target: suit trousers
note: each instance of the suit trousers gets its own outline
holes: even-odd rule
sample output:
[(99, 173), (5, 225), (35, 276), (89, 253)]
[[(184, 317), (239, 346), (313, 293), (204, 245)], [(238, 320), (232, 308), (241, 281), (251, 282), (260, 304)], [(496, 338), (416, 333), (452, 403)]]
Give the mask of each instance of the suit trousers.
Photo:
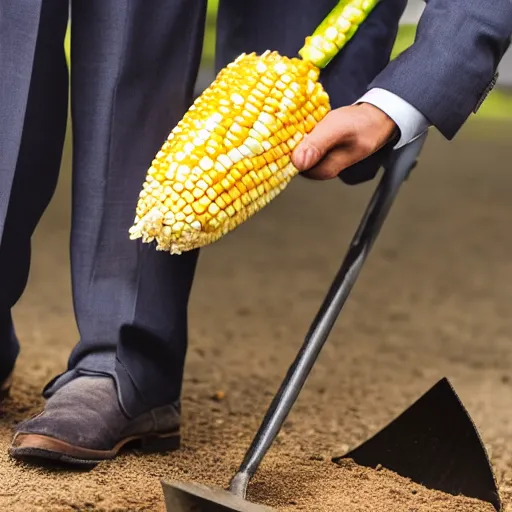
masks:
[[(0, 379), (11, 371), (20, 350), (10, 313), (26, 287), (30, 264), (32, 235), (56, 188), (70, 104), (73, 142), (72, 215), (70, 250), (74, 309), (80, 337), (71, 354), (66, 371), (49, 382), (44, 391), (46, 397), (77, 375), (108, 375), (115, 378), (122, 407), (130, 417), (160, 405), (179, 401), (187, 343), (187, 307), (199, 251), (174, 256), (156, 251), (154, 247), (129, 240), (128, 231), (134, 217), (137, 198), (149, 164), (166, 137), (190, 105), (201, 56), (207, 0), (70, 0), (72, 28), (70, 86), (63, 45), (69, 11), (68, 0), (0, 0), (0, 303)], [(300, 0), (244, 2), (237, 0), (221, 0), (218, 19), (217, 70), (242, 52), (276, 49), (292, 57), (308, 35), (337, 2), (333, 0)], [(337, 57), (322, 76), (334, 107), (349, 104), (366, 91), (367, 84), (386, 66), (406, 0), (390, 0), (379, 5), (341, 55)], [(372, 159), (342, 174), (348, 184), (373, 178), (388, 147)]]

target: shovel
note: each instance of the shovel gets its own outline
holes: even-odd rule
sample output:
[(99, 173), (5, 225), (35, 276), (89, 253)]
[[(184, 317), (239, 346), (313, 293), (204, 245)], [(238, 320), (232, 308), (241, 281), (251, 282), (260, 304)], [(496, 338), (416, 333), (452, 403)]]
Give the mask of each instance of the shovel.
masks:
[[(426, 133), (409, 144), (394, 152), (373, 195), (341, 266), (306, 336), (304, 343), (273, 400), (250, 447), (238, 471), (231, 481), (229, 490), (216, 489), (195, 483), (175, 482), (163, 480), (162, 484), (167, 512), (270, 512), (274, 509), (246, 501), (246, 494), (248, 485), (281, 428), (296, 400), (350, 292), (402, 184), (414, 167), (427, 135)], [(377, 463), (363, 447), (350, 455), (362, 459), (371, 465), (385, 465), (387, 452), (377, 436), (371, 440), (379, 457)], [(416, 457), (411, 460), (409, 465), (403, 463), (401, 467), (414, 469), (415, 476), (421, 480), (424, 472), (431, 476), (439, 467), (432, 468), (427, 464), (421, 464)], [(405, 435), (414, 442), (416, 425), (412, 422), (413, 432), (393, 432), (393, 426), (388, 427), (387, 435), (382, 433), (384, 440), (399, 439)], [(424, 434), (418, 438), (423, 445), (437, 441), (428, 437), (428, 422), (421, 427)], [(461, 419), (464, 429), (474, 434), (474, 426), (467, 416), (457, 418)], [(436, 415), (438, 410), (431, 400), (426, 404), (431, 409), (423, 416)], [(481, 455), (483, 447), (474, 441), (470, 447), (478, 452), (480, 464), (483, 459)], [(473, 470), (465, 458), (461, 471), (465, 472)], [(496, 490), (494, 486), (491, 491), (491, 478), (484, 481), (489, 485), (489, 494)], [(393, 454), (397, 444), (396, 440), (391, 442), (390, 449)], [(443, 437), (443, 429), (436, 429), (436, 435)], [(405, 462), (409, 453), (405, 452), (401, 455)], [(447, 448), (441, 440), (436, 446)], [(405, 428), (411, 427), (411, 422), (405, 421)], [(451, 391), (445, 388), (444, 392), (450, 395)], [(487, 464), (487, 474), (492, 472)], [(452, 464), (454, 472), (456, 467)]]
[(359, 465), (374, 468), (380, 465), (429, 488), (455, 495), (462, 495), (491, 503), (497, 512), (501, 511), (502, 506), (491, 464), (481, 439), (469, 415), (448, 380), (443, 378), (418, 400), (378, 433), (353, 450), (340, 457), (334, 457), (332, 461), (339, 464), (343, 459), (351, 459)]

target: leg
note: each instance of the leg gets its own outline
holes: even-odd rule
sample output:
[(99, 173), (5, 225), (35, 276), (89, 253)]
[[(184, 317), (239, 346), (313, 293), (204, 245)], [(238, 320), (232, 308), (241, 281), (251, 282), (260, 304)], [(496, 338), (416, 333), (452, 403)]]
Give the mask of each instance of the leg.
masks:
[(68, 371), (48, 385), (45, 392), (48, 400), (43, 413), (18, 426), (10, 451), (13, 457), (32, 460), (55, 459), (68, 463), (90, 466), (115, 456), (121, 446), (130, 440), (140, 439), (145, 450), (176, 449), (179, 444), (179, 417), (178, 406), (187, 339), (187, 304), (198, 252), (173, 257), (129, 240), (128, 230), (133, 220), (138, 193), (149, 164), (168, 134), (190, 103), (201, 51), (206, 1), (174, 0), (152, 0), (151, 5), (145, 0), (72, 0), (72, 109), (74, 124), (74, 154), (73, 217), (71, 247), (74, 303), (81, 339), (70, 357)]
[(30, 263), (30, 239), (55, 190), (61, 158), (67, 115), (68, 76), (63, 47), (63, 43), (68, 13), (66, 0), (25, 1), (13, 0), (3, 0), (0, 5), (0, 68), (2, 72), (2, 84), (0, 88), (0, 118), (4, 120), (0, 137), (0, 283), (0, 383), (12, 370), (19, 350), (12, 323), (10, 310), (20, 297), (26, 285)]
[(204, 0), (153, 0), (150, 8), (145, 0), (72, 0), (72, 112), (74, 123), (74, 169), (72, 233), (71, 246), (74, 304), (81, 339), (70, 357), (68, 371), (47, 387), (46, 397), (79, 374), (109, 374), (116, 379), (125, 411), (131, 415), (179, 399), (187, 338), (187, 304), (198, 252), (173, 257), (129, 240), (128, 230), (133, 220), (138, 194), (151, 161), (168, 134), (190, 105), (201, 53), (206, 7)]

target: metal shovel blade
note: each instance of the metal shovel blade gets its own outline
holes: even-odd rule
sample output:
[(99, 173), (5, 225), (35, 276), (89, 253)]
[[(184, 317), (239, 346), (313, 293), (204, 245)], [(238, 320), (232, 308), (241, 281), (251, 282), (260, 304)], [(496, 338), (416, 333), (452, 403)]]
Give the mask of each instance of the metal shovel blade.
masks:
[(261, 505), (254, 504), (228, 491), (211, 488), (197, 483), (172, 482), (163, 480), (162, 484), (166, 508), (166, 512), (226, 512), (230, 511), (243, 512), (275, 512), (275, 510)]
[(498, 512), (502, 506), (494, 474), (486, 451), (475, 425), (448, 380), (444, 378), (394, 420), (374, 436), (347, 454), (331, 459), (335, 463), (345, 458), (350, 458), (360, 465), (374, 468), (379, 465), (429, 488), (438, 490), (454, 495), (462, 495), (491, 503)]

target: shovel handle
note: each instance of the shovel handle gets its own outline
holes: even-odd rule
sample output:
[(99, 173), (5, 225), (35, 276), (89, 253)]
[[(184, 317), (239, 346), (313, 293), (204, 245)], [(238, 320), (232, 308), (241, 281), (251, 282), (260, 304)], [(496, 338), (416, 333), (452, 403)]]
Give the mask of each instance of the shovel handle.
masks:
[(259, 429), (251, 444), (237, 473), (231, 481), (230, 491), (245, 499), (248, 484), (279, 432), (306, 381), (313, 366), (348, 297), (351, 290), (402, 184), (408, 177), (416, 163), (427, 136), (427, 132), (407, 145), (392, 153), (389, 161), (384, 166), (385, 171), (373, 195), (350, 245), (347, 253), (316, 316), (313, 321), (302, 346), (295, 360), (289, 369), (263, 420)]

